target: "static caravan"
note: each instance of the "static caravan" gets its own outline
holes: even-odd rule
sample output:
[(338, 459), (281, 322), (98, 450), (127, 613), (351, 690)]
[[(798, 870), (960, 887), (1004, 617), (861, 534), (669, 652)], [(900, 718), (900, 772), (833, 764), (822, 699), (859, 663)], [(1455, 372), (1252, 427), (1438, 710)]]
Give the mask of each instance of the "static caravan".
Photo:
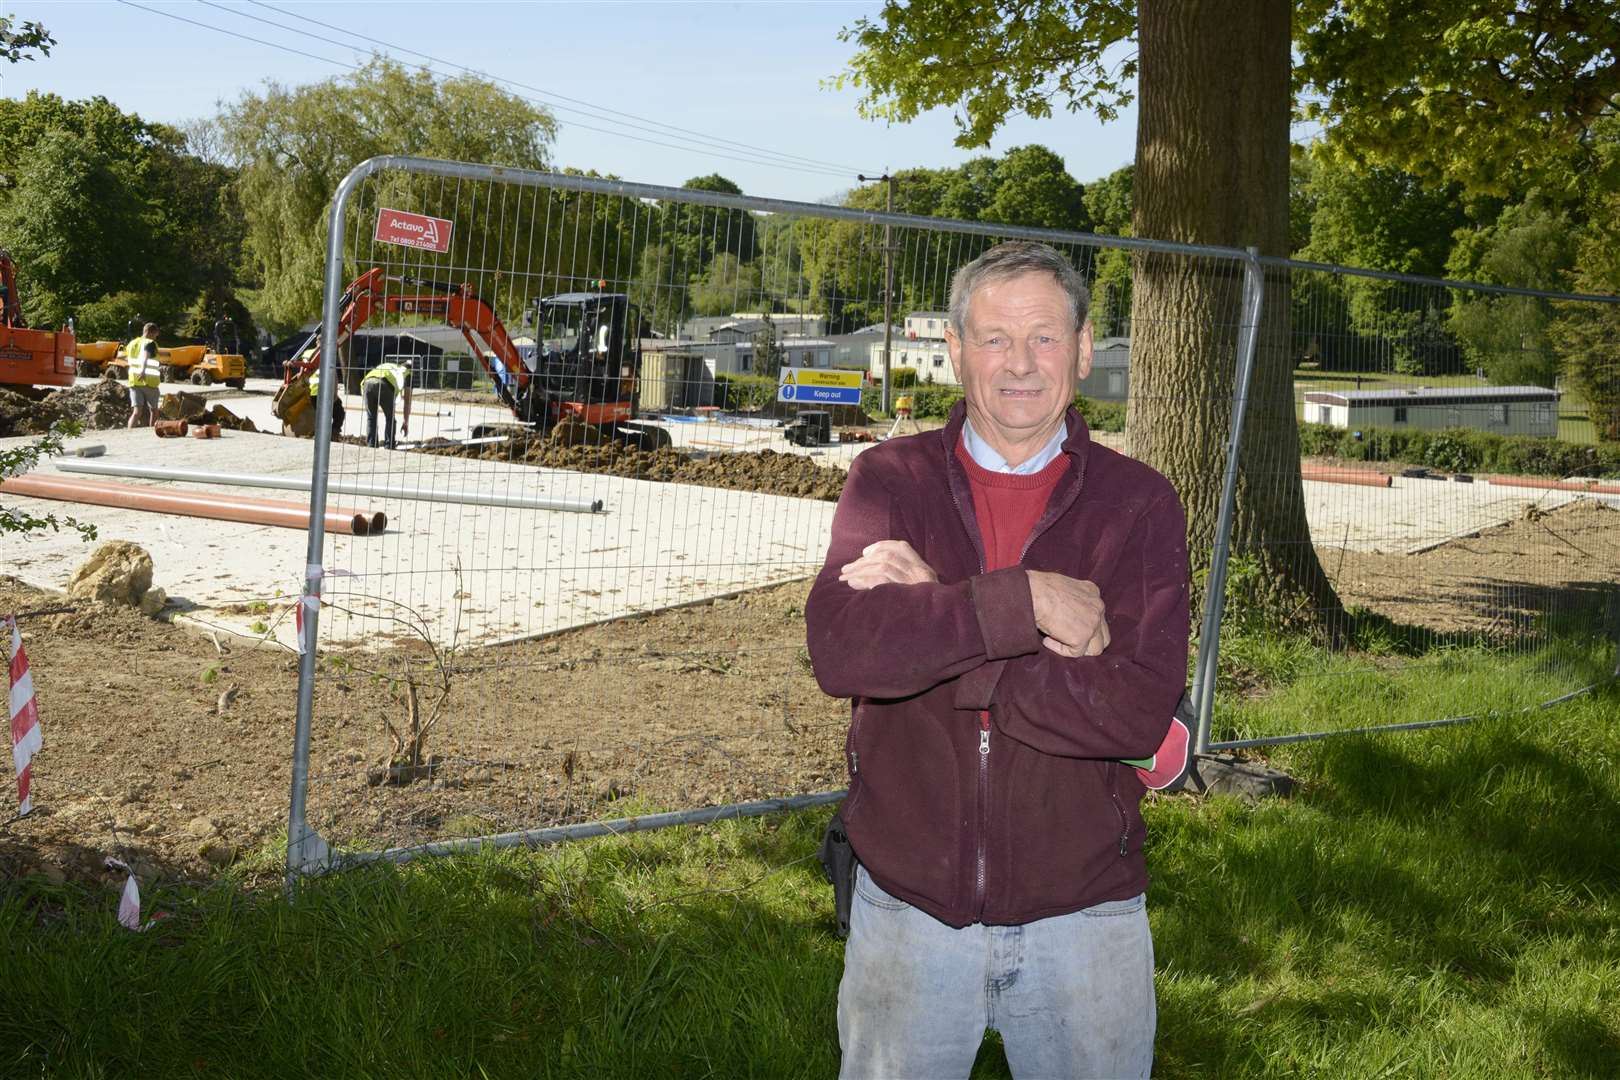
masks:
[(1533, 386), (1471, 387), (1306, 392), (1305, 397), (1305, 421), (1358, 430), (1369, 427), (1435, 429), (1468, 428), (1497, 434), (1556, 437), (1560, 391)]
[(1131, 339), (1127, 337), (1104, 337), (1094, 341), (1092, 371), (1078, 386), (1078, 392), (1088, 399), (1106, 401), (1125, 401), (1128, 396), (1128, 373)]

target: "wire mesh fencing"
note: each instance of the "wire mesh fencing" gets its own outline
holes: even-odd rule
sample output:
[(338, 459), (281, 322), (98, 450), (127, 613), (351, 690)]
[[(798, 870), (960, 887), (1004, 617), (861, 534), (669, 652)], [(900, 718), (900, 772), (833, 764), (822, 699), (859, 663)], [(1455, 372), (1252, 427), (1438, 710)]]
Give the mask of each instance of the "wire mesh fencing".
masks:
[[(1229, 749), (1296, 741), (1324, 734), (1392, 727), (1420, 728), (1553, 702), (1613, 676), (1616, 590), (1620, 566), (1620, 457), (1613, 452), (1613, 409), (1620, 387), (1579, 355), (1592, 328), (1615, 323), (1620, 307), (1608, 299), (1437, 280), (1267, 259), (1269, 299), (1288, 319), (1273, 331), (1287, 340), (1308, 527), (1291, 535), (1233, 536), (1228, 594), (1232, 602), (1221, 666), (1231, 694), (1204, 746)], [(1269, 582), (1265, 568), (1287, 560), (1305, 567), (1318, 584), (1298, 595), (1295, 622), (1322, 630), (1318, 643), (1328, 658), (1302, 666), (1294, 716), (1266, 720), (1240, 704), (1245, 681), (1260, 678), (1298, 628), (1273, 618), (1253, 618)], [(1248, 474), (1259, 494), (1295, 485), (1292, 467)], [(1463, 671), (1504, 673), (1501, 679), (1453, 677)]]
[[(1602, 337), (1616, 306), (1591, 298), (1413, 279), (1270, 259), (1232, 250), (949, 221), (443, 162), (376, 158), (346, 179), (335, 202), (321, 335), (293, 362), (289, 388), (318, 367), (325, 377), (289, 425), (312, 436), (314, 501), (332, 522), (387, 519), (384, 529), (312, 530), (306, 570), (289, 871), (756, 813), (838, 799), (848, 705), (819, 693), (804, 648), (802, 610), (850, 460), (887, 438), (941, 422), (961, 395), (944, 334), (953, 272), (1003, 238), (1039, 239), (1061, 250), (1091, 283), (1094, 351), (1079, 394), (1097, 444), (1151, 462), (1171, 479), (1186, 506), (1199, 626), (1190, 679), (1205, 751), (1281, 742), (1390, 724), (1382, 703), (1424, 688), (1421, 727), (1486, 709), (1538, 705), (1590, 686), (1613, 671), (1615, 554), (1612, 524), (1616, 389), (1569, 358)], [(1283, 668), (1321, 704), (1259, 723), (1239, 708), (1249, 689)], [(1461, 687), (1437, 675), (1493, 662), (1512, 672), (1513, 690)]]
[[(295, 873), (379, 857), (401, 859), (483, 843), (513, 844), (835, 800), (842, 781), (847, 704), (821, 695), (808, 666), (801, 612), (849, 461), (884, 438), (940, 421), (961, 395), (943, 336), (952, 273), (1003, 238), (1039, 238), (1062, 250), (1095, 286), (1095, 319), (1109, 323), (1082, 391), (1099, 443), (1184, 462), (1184, 500), (1199, 509), (1200, 564), (1210, 563), (1245, 350), (1244, 321), (1257, 318), (1262, 281), (1246, 253), (880, 214), (708, 192), (402, 159), (379, 159), (357, 169), (338, 194), (328, 255), (324, 327), (288, 375), (323, 364), (319, 388), (295, 421), (312, 435), (314, 501), (359, 516), (386, 514), (386, 528), (366, 535), (313, 531), (308, 561), (289, 867)], [(1201, 371), (1148, 401), (1131, 395), (1127, 370), (1130, 330), (1160, 357), (1196, 349)], [(1123, 259), (1140, 261), (1129, 320), (1106, 276)], [(1126, 416), (1158, 443), (1130, 448)], [(342, 402), (343, 428), (325, 419)]]

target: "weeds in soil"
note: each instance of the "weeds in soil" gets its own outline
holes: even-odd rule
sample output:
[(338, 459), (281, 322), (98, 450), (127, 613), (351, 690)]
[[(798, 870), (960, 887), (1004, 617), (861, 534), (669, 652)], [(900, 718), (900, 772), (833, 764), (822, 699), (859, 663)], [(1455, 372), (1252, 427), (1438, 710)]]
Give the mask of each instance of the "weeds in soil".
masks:
[[(0, 1073), (36, 1076), (827, 1077), (837, 1070), (835, 1010), (841, 946), (832, 933), (831, 894), (813, 860), (826, 810), (520, 851), (365, 868), (302, 883), (293, 903), (242, 867), (209, 889), (154, 888), (146, 905), (173, 913), (144, 935), (115, 924), (116, 895), (27, 879), (0, 885)], [(1620, 695), (1614, 684), (1541, 713), (1505, 712), (1551, 685), (1544, 656), (1464, 647), (1402, 657), (1382, 675), (1339, 668), (1347, 657), (1255, 648), (1256, 685), (1220, 702), (1223, 724), (1260, 734), (1343, 717), (1398, 722), (1477, 708), (1486, 718), (1467, 727), (1292, 745), (1271, 758), (1301, 781), (1295, 798), (1249, 806), (1229, 798), (1156, 797), (1146, 805), (1159, 1004), (1156, 1076), (1603, 1077), (1620, 1074), (1620, 848)], [(1604, 646), (1572, 639), (1560, 662), (1604, 671), (1614, 658)], [(1009, 1075), (995, 1038), (986, 1039), (975, 1077)], [(246, 865), (274, 865), (269, 851)]]

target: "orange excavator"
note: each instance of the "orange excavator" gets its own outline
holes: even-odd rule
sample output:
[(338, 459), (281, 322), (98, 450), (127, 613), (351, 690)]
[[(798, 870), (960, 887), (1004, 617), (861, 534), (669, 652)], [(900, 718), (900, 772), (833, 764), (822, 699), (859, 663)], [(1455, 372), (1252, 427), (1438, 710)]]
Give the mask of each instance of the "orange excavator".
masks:
[[(634, 424), (641, 356), (636, 309), (622, 293), (575, 292), (531, 300), (524, 323), (536, 325), (545, 338), (526, 359), (490, 306), (469, 285), (387, 276), (377, 267), (351, 282), (341, 298), (336, 342), (340, 349), (376, 311), (431, 318), (460, 330), (474, 356), (489, 376), (500, 399), (525, 428), (575, 441), (614, 441), (651, 450), (670, 445), (669, 433), (656, 425)], [(314, 428), (306, 377), (320, 365), (320, 333), (317, 329), (284, 368), (284, 383), (273, 404), (274, 413), (295, 433), (306, 434)], [(416, 292), (388, 292), (388, 285), (396, 282)]]
[(76, 337), (70, 325), (60, 331), (39, 330), (28, 328), (22, 316), (21, 300), (16, 283), (16, 266), (8, 252), (0, 249), (0, 384), (15, 387), (48, 386), (70, 386), (74, 383), (76, 364)]

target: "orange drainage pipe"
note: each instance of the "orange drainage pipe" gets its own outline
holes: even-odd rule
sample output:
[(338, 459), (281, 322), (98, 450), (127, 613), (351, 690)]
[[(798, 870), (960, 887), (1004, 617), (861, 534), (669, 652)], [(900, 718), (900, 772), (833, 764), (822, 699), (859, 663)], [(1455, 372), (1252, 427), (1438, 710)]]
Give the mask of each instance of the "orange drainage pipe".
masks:
[[(11, 495), (82, 503), (307, 530), (310, 514), (309, 506), (292, 503), (274, 503), (269, 500), (247, 503), (217, 496), (174, 491), (162, 491), (141, 485), (93, 484), (62, 478), (26, 475), (4, 479), (0, 484), (0, 490)], [(327, 532), (366, 537), (371, 530), (371, 518), (363, 514), (328, 511), (324, 518)]]
[(1392, 479), (1389, 475), (1367, 470), (1360, 469), (1302, 465), (1301, 472), (1303, 480), (1348, 484), (1364, 486), (1387, 487), (1392, 486)]
[(167, 438), (184, 437), (188, 432), (188, 423), (183, 420), (156, 420), (152, 425), (155, 434), (161, 438)]
[(1574, 491), (1597, 494), (1620, 494), (1620, 484), (1612, 483), (1604, 483), (1597, 480), (1565, 480), (1555, 481), (1513, 476), (1492, 476), (1487, 478), (1487, 482), (1493, 485), (1551, 490)]
[[(159, 493), (203, 497), (201, 493), (184, 490), (144, 485), (131, 485), (90, 477), (58, 477), (45, 474), (40, 479), (69, 481), (85, 488), (101, 488), (113, 493), (123, 492), (131, 488)], [(249, 507), (262, 507), (279, 510), (291, 507), (301, 510), (307, 522), (308, 506), (304, 504), (236, 494), (209, 495), (212, 500), (226, 506)], [(327, 516), (329, 520), (335, 515), (342, 518), (363, 519), (366, 523), (366, 531), (357, 535), (379, 534), (385, 530), (388, 519), (384, 512), (371, 513), (344, 507), (327, 505)]]

